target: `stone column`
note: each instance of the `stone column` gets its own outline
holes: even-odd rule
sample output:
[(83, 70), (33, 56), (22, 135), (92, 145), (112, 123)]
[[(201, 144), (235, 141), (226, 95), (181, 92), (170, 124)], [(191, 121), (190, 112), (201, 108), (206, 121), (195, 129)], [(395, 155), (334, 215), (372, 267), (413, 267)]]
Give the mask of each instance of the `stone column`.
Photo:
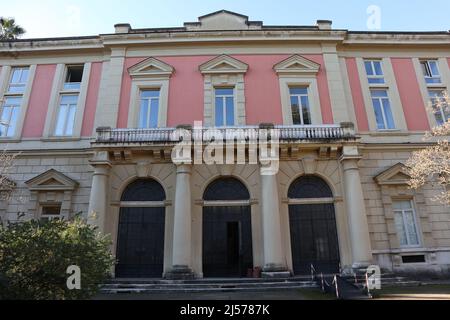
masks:
[(92, 224), (98, 227), (99, 231), (105, 232), (105, 224), (107, 212), (107, 204), (108, 184), (110, 167), (111, 167), (109, 162), (100, 163), (92, 162), (91, 163), (95, 170), (93, 175), (90, 196), (88, 214), (88, 223)]
[(358, 164), (360, 157), (356, 147), (344, 147), (343, 155), (341, 158), (341, 162), (343, 166), (344, 176), (344, 184), (346, 205), (349, 227), (352, 252), (352, 268), (357, 269), (366, 267), (372, 263), (372, 255), (369, 231), (363, 194), (359, 169)]
[(281, 227), (279, 208), (279, 199), (277, 181), (277, 177), (275, 173), (270, 174), (261, 167), (261, 204), (263, 228), (264, 263), (262, 277), (286, 277), (291, 276), (287, 269), (282, 248)]
[(172, 270), (166, 274), (166, 278), (171, 279), (190, 279), (194, 278), (194, 274), (191, 268), (191, 188), (190, 184), (191, 168), (191, 164), (178, 164), (176, 171), (176, 185), (174, 207), (173, 253), (172, 262)]

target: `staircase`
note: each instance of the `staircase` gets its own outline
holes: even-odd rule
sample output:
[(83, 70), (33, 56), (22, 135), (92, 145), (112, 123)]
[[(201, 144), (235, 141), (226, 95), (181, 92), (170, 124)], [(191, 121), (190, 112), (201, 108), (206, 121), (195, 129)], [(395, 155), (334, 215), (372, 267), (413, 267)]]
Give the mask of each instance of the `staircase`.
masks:
[(101, 287), (100, 293), (104, 294), (133, 293), (145, 294), (154, 293), (198, 293), (221, 292), (246, 292), (284, 290), (293, 290), (301, 288), (318, 288), (317, 282), (311, 281), (310, 277), (293, 277), (295, 278), (275, 279), (245, 278), (233, 279), (229, 278), (211, 279), (183, 280), (140, 279), (113, 279)]

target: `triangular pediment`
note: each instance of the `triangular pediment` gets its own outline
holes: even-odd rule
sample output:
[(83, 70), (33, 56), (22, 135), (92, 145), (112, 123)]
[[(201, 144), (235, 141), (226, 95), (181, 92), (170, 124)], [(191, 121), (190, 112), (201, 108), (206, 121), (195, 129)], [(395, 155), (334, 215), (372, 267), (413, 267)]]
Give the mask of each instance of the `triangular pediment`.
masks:
[(151, 57), (129, 68), (128, 72), (132, 78), (141, 78), (162, 77), (169, 77), (174, 73), (174, 68), (168, 64), (157, 59), (152, 57)]
[(200, 65), (199, 69), (203, 74), (214, 73), (218, 73), (222, 74), (229, 73), (246, 73), (248, 69), (248, 65), (243, 62), (236, 59), (227, 55), (221, 55)]
[(198, 22), (186, 22), (184, 25), (188, 31), (195, 30), (240, 30), (257, 29), (261, 29), (262, 25), (262, 21), (249, 21), (248, 16), (226, 10), (221, 10), (201, 16), (198, 18)]
[(406, 166), (401, 163), (397, 163), (397, 164), (382, 172), (373, 178), (380, 185), (406, 185), (410, 179), (410, 175), (408, 174), (408, 170)]
[(30, 190), (43, 191), (57, 191), (74, 190), (78, 186), (78, 182), (72, 179), (60, 172), (53, 169), (47, 171), (25, 182), (25, 183), (29, 188)]
[(273, 68), (278, 74), (314, 74), (314, 75), (318, 73), (320, 69), (320, 65), (310, 60), (299, 55), (294, 55), (276, 64)]

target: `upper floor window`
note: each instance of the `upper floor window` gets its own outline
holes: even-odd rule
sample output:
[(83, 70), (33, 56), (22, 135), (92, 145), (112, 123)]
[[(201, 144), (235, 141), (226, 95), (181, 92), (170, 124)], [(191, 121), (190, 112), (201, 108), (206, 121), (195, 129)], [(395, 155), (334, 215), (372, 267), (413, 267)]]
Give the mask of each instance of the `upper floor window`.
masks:
[(27, 67), (14, 67), (11, 72), (11, 76), (7, 92), (9, 93), (16, 94), (23, 94), (25, 90), (28, 78), (29, 72), (29, 68)]
[(396, 228), (400, 243), (400, 246), (404, 247), (415, 246), (419, 246), (420, 244), (417, 224), (416, 220), (415, 213), (411, 200), (392, 201), (393, 208)]
[(290, 87), (289, 90), (291, 106), (292, 118), (294, 125), (307, 125), (311, 124), (311, 116), (309, 103), (308, 92), (308, 87)]
[(445, 97), (445, 90), (443, 89), (429, 89), (428, 92), (430, 98), (431, 104), (437, 124), (440, 125), (444, 124), (450, 117), (450, 107), (447, 103), (447, 101)]
[(386, 129), (395, 129), (395, 126), (387, 90), (383, 89), (379, 90), (370, 90), (376, 120), (377, 124), (377, 128), (381, 130)]
[(160, 89), (148, 89), (144, 90), (141, 90), (140, 95), (140, 111), (139, 115), (138, 124), (139, 128), (154, 128), (158, 127), (159, 108), (160, 98)]
[(364, 62), (366, 73), (368, 80), (369, 84), (383, 84), (385, 83), (384, 76), (382, 68), (382, 61), (380, 60), (365, 60)]
[(55, 133), (54, 131), (55, 136), (71, 136), (73, 133), (74, 124), (75, 120), (75, 116), (78, 100), (78, 95), (71, 95), (65, 94), (60, 96), (60, 104), (58, 109), (55, 128)]
[(63, 89), (66, 90), (80, 90), (83, 74), (84, 66), (82, 65), (75, 65), (71, 66), (67, 66), (67, 67), (64, 84)]
[(422, 60), (420, 62), (423, 74), (425, 78), (426, 83), (429, 84), (437, 84), (441, 83), (441, 79), (439, 71), (438, 64), (437, 60)]
[(234, 105), (234, 88), (215, 88), (215, 126), (232, 126), (235, 124)]
[(20, 108), (22, 101), (22, 96), (6, 96), (3, 104), (0, 109), (0, 137), (13, 137), (15, 134)]

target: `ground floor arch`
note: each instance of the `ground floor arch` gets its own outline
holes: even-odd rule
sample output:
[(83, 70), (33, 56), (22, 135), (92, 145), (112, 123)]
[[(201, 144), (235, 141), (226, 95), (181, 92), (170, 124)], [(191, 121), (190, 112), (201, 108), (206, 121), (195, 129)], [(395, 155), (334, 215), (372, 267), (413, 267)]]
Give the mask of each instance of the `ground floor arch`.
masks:
[(333, 197), (332, 191), (324, 180), (316, 176), (310, 175), (306, 175), (295, 180), (291, 185), (288, 192), (289, 201), (289, 224), (291, 245), (292, 263), (292, 270), (295, 275), (309, 274), (311, 269), (311, 264), (318, 272), (331, 273), (335, 273), (339, 272), (340, 262), (339, 245)]

